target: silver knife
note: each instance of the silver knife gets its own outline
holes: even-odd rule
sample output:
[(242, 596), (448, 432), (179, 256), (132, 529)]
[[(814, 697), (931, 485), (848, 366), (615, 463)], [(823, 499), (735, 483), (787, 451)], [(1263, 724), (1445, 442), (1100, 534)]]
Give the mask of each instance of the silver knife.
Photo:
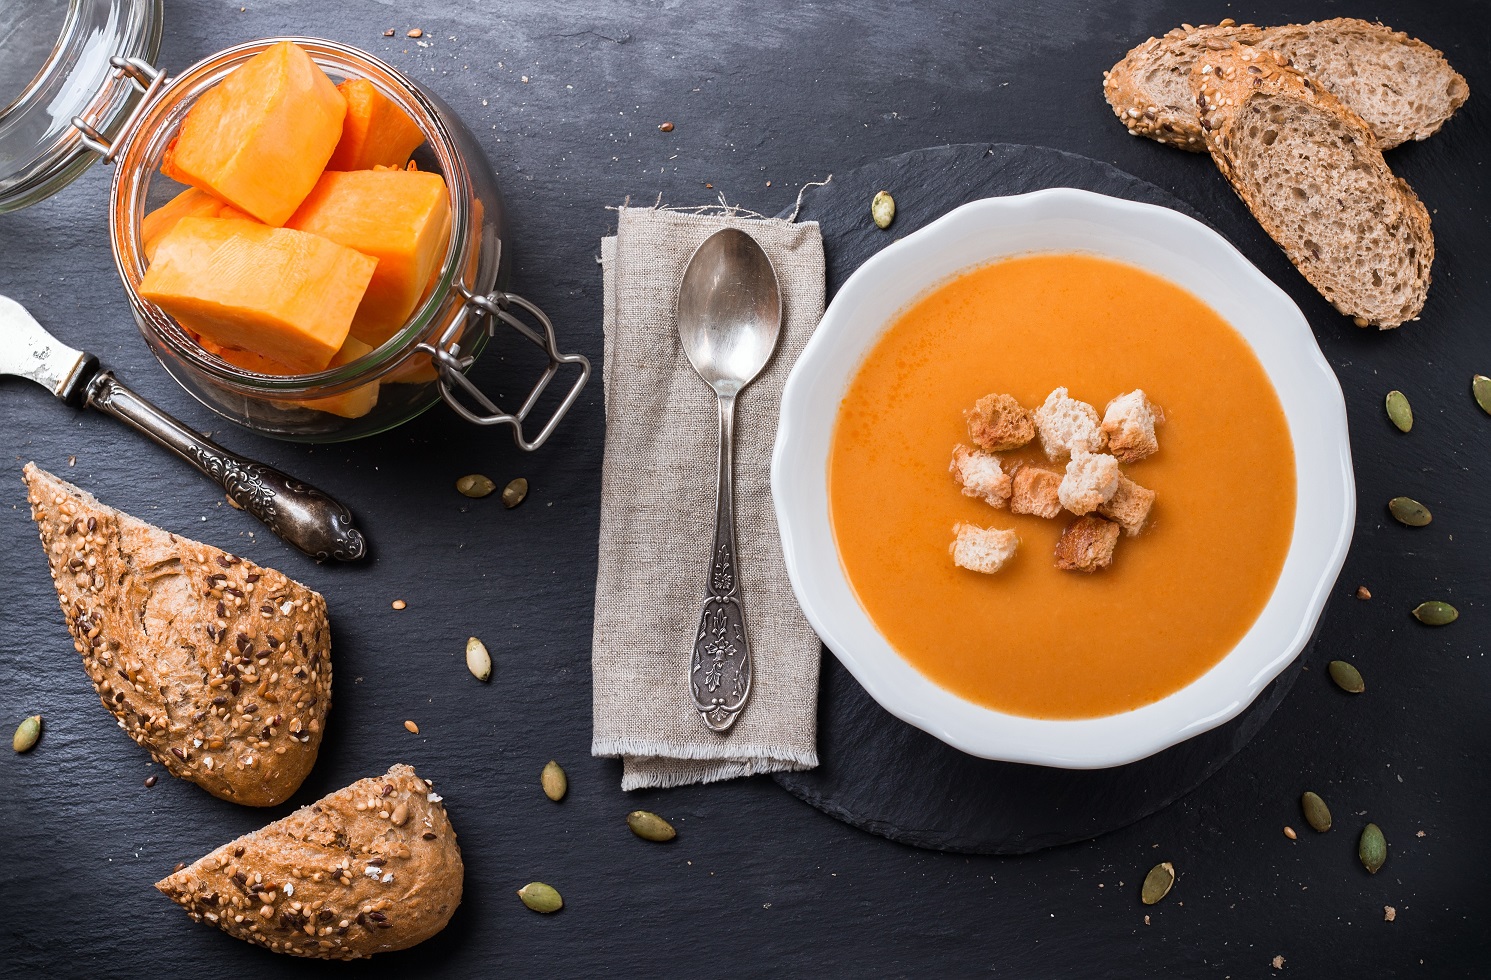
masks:
[(175, 453), (221, 486), (232, 500), (265, 524), (272, 532), (318, 561), (334, 558), (345, 562), (360, 559), (366, 554), (366, 542), (346, 507), (318, 489), (270, 467), (232, 453), (181, 424), (126, 387), (91, 354), (68, 347), (49, 334), (20, 303), (0, 295), (0, 374), (30, 379), (48, 389), (58, 399), (74, 407), (91, 407), (118, 419)]

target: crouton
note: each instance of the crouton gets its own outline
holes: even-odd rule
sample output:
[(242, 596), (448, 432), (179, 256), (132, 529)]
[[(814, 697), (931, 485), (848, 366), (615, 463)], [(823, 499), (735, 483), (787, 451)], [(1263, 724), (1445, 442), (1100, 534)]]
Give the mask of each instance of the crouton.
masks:
[(1141, 388), (1119, 396), (1108, 403), (1101, 427), (1102, 434), (1106, 437), (1109, 450), (1120, 461), (1132, 463), (1154, 454), (1159, 449), (1155, 429), (1156, 425), (1164, 421), (1163, 411), (1151, 403)]
[(999, 459), (991, 454), (969, 450), (966, 446), (958, 445), (955, 449), (950, 469), (960, 484), (964, 495), (981, 499), (995, 507), (1005, 507), (1010, 498), (1012, 482), (1010, 476), (1003, 472)]
[(1054, 389), (1034, 414), (1034, 423), (1047, 457), (1054, 461), (1067, 457), (1075, 450), (1098, 452), (1103, 448), (1104, 438), (1096, 410), (1089, 404), (1069, 397), (1066, 387)]
[(1055, 551), (1055, 564), (1061, 570), (1091, 573), (1109, 566), (1119, 537), (1120, 525), (1095, 516), (1087, 515), (1078, 518), (1066, 527), (1059, 538)]
[(1061, 514), (1063, 509), (1058, 489), (1063, 477), (1059, 473), (1036, 466), (1022, 466), (1015, 471), (1012, 478), (1012, 494), (1009, 505), (1011, 513), (1032, 515), (1051, 520)]
[(973, 408), (964, 412), (970, 438), (978, 447), (991, 452), (1007, 451), (1026, 446), (1035, 436), (1035, 426), (1030, 413), (1014, 398), (1007, 394), (989, 394), (979, 400)]
[(1155, 492), (1141, 486), (1120, 472), (1117, 489), (1109, 500), (1096, 509), (1099, 514), (1118, 523), (1130, 537), (1139, 534), (1146, 525), (1156, 496)]
[(1079, 516), (1091, 512), (1109, 500), (1118, 489), (1120, 477), (1119, 464), (1113, 456), (1076, 449), (1072, 454), (1058, 489), (1059, 501), (1064, 508)]
[(953, 527), (955, 538), (949, 549), (955, 564), (963, 568), (987, 574), (997, 572), (1014, 556), (1020, 540), (1014, 530), (1003, 530), (995, 528), (981, 528), (971, 524), (959, 523)]

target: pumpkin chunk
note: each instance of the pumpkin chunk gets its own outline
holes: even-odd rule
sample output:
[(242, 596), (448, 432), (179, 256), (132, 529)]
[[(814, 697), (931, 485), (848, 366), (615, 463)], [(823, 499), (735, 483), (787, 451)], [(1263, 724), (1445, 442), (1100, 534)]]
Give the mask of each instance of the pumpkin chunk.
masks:
[(210, 195), (196, 188), (188, 188), (168, 202), (145, 216), (141, 224), (141, 235), (144, 254), (147, 262), (153, 261), (156, 247), (160, 239), (173, 228), (180, 219), (186, 217), (216, 217), (248, 219), (248, 216), (223, 203)]
[(188, 113), (162, 164), (163, 174), (207, 192), (239, 210), (273, 226), (283, 225), (312, 189), (340, 140), (347, 102), (328, 77), (297, 44), (286, 41), (275, 44), (242, 64), (201, 96)]
[[(301, 406), (351, 419), (359, 418), (369, 413), (376, 404), (379, 394), (380, 382), (376, 380), (339, 394), (297, 402)], [(328, 368), (336, 368), (352, 362), (375, 350), (350, 335), (342, 347), (329, 363)]]
[(403, 169), (415, 149), (424, 142), (424, 135), (412, 118), (399, 106), (380, 92), (370, 81), (363, 79), (349, 79), (336, 86), (347, 102), (347, 113), (344, 120), (340, 139), (326, 169), (333, 171), (367, 170), (379, 165)]
[(444, 180), (437, 174), (416, 171), (384, 170), (374, 171), (326, 172), (286, 227), (317, 235), (379, 260), (350, 331), (359, 340), (376, 348), (405, 325), (445, 254), (450, 228), (450, 208)]
[(191, 217), (182, 219), (158, 243), (155, 257), (140, 286), (140, 295), (220, 347), (250, 351), (287, 366), (293, 374), (323, 370), (345, 342), (354, 314), (377, 265), (377, 260), (318, 236), (244, 220)]

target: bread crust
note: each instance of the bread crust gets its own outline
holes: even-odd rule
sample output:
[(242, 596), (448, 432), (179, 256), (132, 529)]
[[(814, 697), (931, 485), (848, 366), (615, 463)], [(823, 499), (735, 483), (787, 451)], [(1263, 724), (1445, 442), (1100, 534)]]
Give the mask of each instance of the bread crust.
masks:
[(121, 727), (173, 775), (194, 782), (217, 797), (247, 805), (268, 806), (283, 802), (299, 787), (316, 760), (331, 696), (330, 636), (323, 596), (278, 573), (210, 546), (171, 534), (100, 503), (93, 496), (29, 463), (23, 469), (28, 495), (68, 628), (104, 706), (118, 718)]
[[(1184, 78), (1198, 56), (1240, 44), (1276, 52), (1304, 73), (1308, 73), (1365, 119), (1386, 150), (1409, 140), (1421, 140), (1438, 131), (1469, 97), (1469, 86), (1439, 50), (1418, 39), (1378, 23), (1345, 17), (1265, 28), (1224, 21), (1215, 26), (1183, 26), (1134, 47), (1104, 75), (1104, 93), (1114, 112), (1132, 133), (1195, 152), (1204, 152), (1207, 148), (1196, 107), (1189, 100), (1157, 98), (1157, 78), (1173, 83)], [(1391, 79), (1379, 77), (1385, 72), (1400, 73), (1369, 56), (1369, 46), (1396, 47), (1420, 66), (1416, 79), (1399, 81), (1397, 87), (1406, 89), (1431, 73), (1439, 82), (1428, 87), (1435, 95), (1412, 107), (1419, 112), (1409, 126), (1374, 105)], [(1360, 63), (1338, 78), (1316, 53), (1331, 44), (1354, 49), (1343, 53)]]
[[(1237, 45), (1226, 52), (1210, 52), (1193, 67), (1192, 80), (1207, 144), (1215, 163), (1267, 233), (1282, 247), (1299, 270), (1339, 311), (1355, 318), (1359, 325), (1389, 329), (1417, 316), (1427, 296), (1435, 247), (1428, 211), (1408, 184), (1393, 174), (1383, 158), (1377, 138), (1363, 120), (1312, 79), (1289, 66), (1275, 53)], [(1404, 253), (1398, 257), (1411, 267), (1406, 301), (1394, 300), (1389, 282), (1351, 281), (1352, 266), (1321, 261), (1318, 244), (1313, 250), (1307, 233), (1285, 226), (1282, 213), (1270, 206), (1253, 182), (1254, 175), (1240, 163), (1239, 154), (1251, 136), (1238, 124), (1252, 99), (1265, 96), (1321, 112), (1349, 136), (1356, 164), (1379, 188), (1381, 201), (1373, 210), (1380, 229), (1393, 237)], [(1334, 175), (1318, 170), (1314, 176), (1326, 182)]]
[(1132, 135), (1142, 136), (1192, 152), (1207, 152), (1196, 108), (1186, 85), (1176, 85), (1175, 99), (1156, 98), (1153, 85), (1145, 85), (1145, 76), (1167, 72), (1179, 73), (1176, 80), (1183, 82), (1188, 78), (1191, 64), (1199, 54), (1215, 45), (1220, 51), (1230, 48), (1233, 43), (1255, 44), (1263, 35), (1263, 29), (1250, 24), (1239, 25), (1227, 18), (1216, 25), (1183, 25), (1168, 32), (1162, 37), (1152, 37), (1132, 49), (1104, 75), (1103, 89), (1110, 106)]
[(394, 765), (385, 776), (362, 779), (252, 833), (228, 843), (157, 883), (156, 888), (187, 910), (194, 920), (214, 925), (230, 935), (277, 952), (310, 958), (349, 960), (412, 946), (442, 931), (462, 899), (464, 868), (456, 838), (439, 795), (408, 765)]

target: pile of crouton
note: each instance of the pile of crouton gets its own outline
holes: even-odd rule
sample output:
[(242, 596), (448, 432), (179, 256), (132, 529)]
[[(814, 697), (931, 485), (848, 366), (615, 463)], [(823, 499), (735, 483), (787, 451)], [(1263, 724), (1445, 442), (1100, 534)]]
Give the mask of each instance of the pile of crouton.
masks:
[[(1091, 573), (1110, 566), (1121, 532), (1133, 537), (1146, 528), (1156, 495), (1129, 478), (1121, 467), (1149, 457), (1159, 449), (1155, 428), (1164, 421), (1163, 413), (1140, 388), (1110, 400), (1102, 418), (1091, 404), (1072, 398), (1063, 386), (1052, 391), (1041, 406), (1031, 413), (1009, 394), (989, 394), (964, 413), (973, 447), (960, 444), (955, 448), (950, 469), (966, 495), (984, 500), (990, 506), (1048, 519), (1074, 514), (1054, 549), (1058, 569)], [(1015, 530), (960, 523), (953, 528), (955, 539), (950, 548), (955, 565), (982, 573), (996, 573), (1014, 556), (1020, 542)], [(1064, 472), (1036, 465), (1010, 462), (998, 455), (1023, 448), (1038, 437), (1046, 458), (1055, 464), (1065, 460)]]

